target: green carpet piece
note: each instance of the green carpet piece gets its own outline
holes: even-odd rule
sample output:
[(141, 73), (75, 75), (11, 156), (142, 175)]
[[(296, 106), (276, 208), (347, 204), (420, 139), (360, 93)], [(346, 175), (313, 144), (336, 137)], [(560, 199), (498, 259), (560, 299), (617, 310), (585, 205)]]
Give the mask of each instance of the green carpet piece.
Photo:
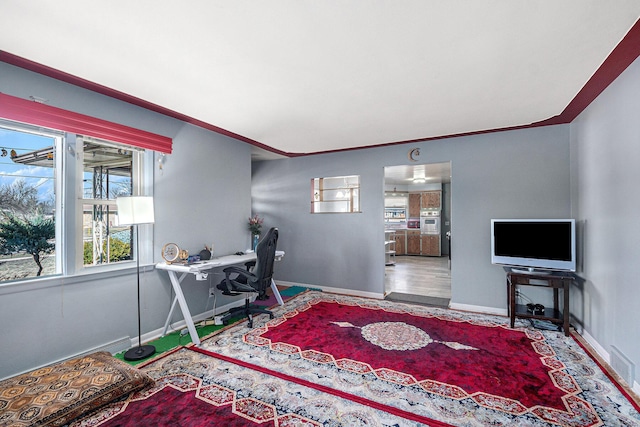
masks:
[[(127, 363), (134, 365), (150, 360), (153, 357), (180, 346), (185, 346), (193, 342), (189, 334), (181, 335), (179, 331), (174, 331), (164, 336), (145, 344), (153, 345), (156, 349), (156, 353), (149, 358), (137, 361), (125, 361)], [(200, 338), (204, 337), (224, 327), (221, 325), (215, 325), (199, 326), (196, 323), (196, 330)], [(113, 356), (124, 361), (124, 359), (125, 350)], [(229, 323), (232, 323), (239, 319), (234, 319)]]
[(292, 286), (287, 288), (280, 291), (280, 294), (284, 296), (294, 296), (300, 293), (308, 290), (312, 290), (316, 291), (321, 292), (321, 289), (312, 288), (297, 286)]

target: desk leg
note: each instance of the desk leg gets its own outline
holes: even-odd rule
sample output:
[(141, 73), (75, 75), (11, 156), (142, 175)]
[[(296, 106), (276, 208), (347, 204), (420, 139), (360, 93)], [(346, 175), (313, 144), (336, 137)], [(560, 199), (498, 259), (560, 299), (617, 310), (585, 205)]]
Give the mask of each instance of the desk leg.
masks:
[(280, 305), (285, 305), (281, 296), (274, 280), (272, 278), (271, 280), (271, 288), (275, 297)]
[(164, 328), (162, 333), (162, 337), (166, 335), (168, 330), (170, 321), (173, 315), (174, 310), (176, 306), (177, 300), (178, 299), (174, 297), (174, 299), (171, 306), (170, 311), (165, 322)]
[(167, 326), (174, 309), (176, 300), (180, 306), (183, 316), (193, 343), (197, 346), (201, 344), (191, 315), (185, 298), (181, 288), (180, 282), (183, 280), (187, 273), (181, 275), (180, 279), (178, 279), (175, 271), (168, 271), (169, 276), (176, 296), (172, 305), (169, 316), (165, 324), (165, 329)]

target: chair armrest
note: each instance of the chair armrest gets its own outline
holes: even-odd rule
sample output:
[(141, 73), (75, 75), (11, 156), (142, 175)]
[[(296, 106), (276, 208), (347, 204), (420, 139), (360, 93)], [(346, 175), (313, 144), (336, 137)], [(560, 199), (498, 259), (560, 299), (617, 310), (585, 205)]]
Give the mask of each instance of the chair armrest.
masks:
[(231, 274), (237, 274), (240, 276), (247, 278), (256, 279), (256, 276), (250, 272), (246, 270), (236, 266), (232, 266), (224, 269), (223, 271), (228, 279)]

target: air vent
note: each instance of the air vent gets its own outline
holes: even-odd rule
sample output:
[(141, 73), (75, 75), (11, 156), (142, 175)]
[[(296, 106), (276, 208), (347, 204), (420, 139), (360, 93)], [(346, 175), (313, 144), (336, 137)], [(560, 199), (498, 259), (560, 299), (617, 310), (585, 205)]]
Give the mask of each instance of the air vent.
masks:
[(623, 378), (626, 381), (628, 385), (632, 387), (634, 383), (635, 375), (635, 366), (630, 359), (629, 359), (616, 347), (612, 345), (610, 354), (611, 360), (611, 365), (615, 372)]

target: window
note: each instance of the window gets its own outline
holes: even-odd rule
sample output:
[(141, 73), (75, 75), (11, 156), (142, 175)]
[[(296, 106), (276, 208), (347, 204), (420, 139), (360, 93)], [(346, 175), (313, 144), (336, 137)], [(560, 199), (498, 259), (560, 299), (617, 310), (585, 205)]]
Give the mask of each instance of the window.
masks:
[(131, 227), (118, 227), (116, 219), (117, 211), (115, 197), (132, 195), (135, 188), (138, 195), (140, 182), (136, 178), (144, 150), (99, 140), (88, 137), (78, 137), (76, 144), (79, 159), (78, 162), (82, 169), (82, 202), (79, 207), (81, 211), (82, 232), (80, 236), (82, 242), (83, 266), (92, 266), (112, 263), (131, 259), (132, 250)]
[(6, 121), (0, 121), (0, 283), (7, 281), (55, 274), (61, 272), (60, 247), (60, 182), (58, 174), (60, 168), (58, 152), (63, 141), (62, 134)]
[(360, 176), (355, 175), (351, 176), (343, 176), (319, 178), (315, 178), (311, 180), (311, 213), (355, 213), (360, 212), (360, 200), (359, 196), (360, 186)]
[[(131, 226), (117, 227), (115, 198), (122, 195), (142, 194), (144, 178), (150, 178), (150, 172), (143, 173), (145, 160), (150, 164), (154, 152), (90, 137), (47, 130), (0, 119), (0, 283), (59, 274), (75, 274), (84, 270), (93, 271), (100, 266), (131, 260), (133, 251)], [(35, 233), (39, 237), (36, 244), (26, 237)], [(75, 257), (61, 255), (76, 253)]]

